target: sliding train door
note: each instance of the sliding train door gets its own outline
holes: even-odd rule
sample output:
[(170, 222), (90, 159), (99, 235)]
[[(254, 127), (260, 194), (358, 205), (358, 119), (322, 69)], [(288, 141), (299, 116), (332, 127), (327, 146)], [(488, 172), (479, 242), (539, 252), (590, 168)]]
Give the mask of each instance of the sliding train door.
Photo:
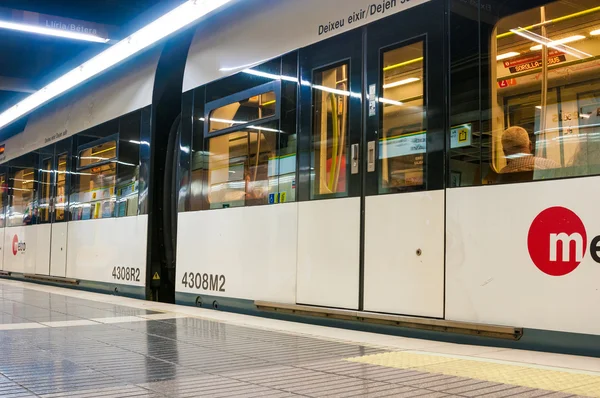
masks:
[[(52, 216), (52, 203), (54, 179), (54, 160), (53, 147), (44, 148), (39, 151), (39, 164), (37, 176), (38, 189), (37, 192), (37, 209), (34, 203), (30, 211), (31, 215), (24, 221), (32, 233), (33, 238), (28, 242), (35, 242), (34, 265), (34, 273), (40, 275), (50, 275), (51, 228)], [(35, 174), (31, 173), (30, 180), (23, 181), (35, 183)]]
[(48, 154), (40, 153), (39, 184), (39, 205), (37, 225), (37, 242), (42, 249), (38, 250), (35, 263), (35, 274), (66, 277), (67, 240), (66, 203), (66, 186), (68, 155), (66, 151), (55, 155), (53, 145)]
[(374, 24), (369, 27), (366, 42), (366, 83), (368, 94), (368, 105), (365, 136), (366, 141), (364, 203), (364, 310), (370, 311), (442, 318), (444, 314), (444, 175), (445, 111), (443, 8), (442, 2), (433, 2)]
[(297, 302), (303, 304), (418, 316), (443, 317), (444, 287), (444, 103), (443, 2), (431, 2), (383, 19), (368, 26), (333, 38), (304, 49), (300, 52), (301, 90), (300, 182)]
[(360, 160), (360, 150), (362, 130), (362, 105), (361, 94), (362, 64), (362, 30), (358, 29), (312, 46), (300, 51), (301, 85), (301, 112), (299, 149), (300, 159), (300, 199), (298, 216), (297, 303), (352, 309), (359, 309), (360, 271), (360, 243), (362, 178)]
[(66, 194), (68, 173), (67, 174), (68, 153), (64, 152), (55, 156), (54, 179), (52, 205), (51, 243), (50, 252), (50, 275), (60, 277), (66, 276), (68, 226), (66, 213), (67, 205), (67, 192)]

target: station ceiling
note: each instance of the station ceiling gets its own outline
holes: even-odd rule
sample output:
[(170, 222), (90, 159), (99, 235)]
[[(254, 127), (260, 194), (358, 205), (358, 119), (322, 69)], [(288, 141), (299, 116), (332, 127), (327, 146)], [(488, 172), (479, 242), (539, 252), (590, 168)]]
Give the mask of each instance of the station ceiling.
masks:
[[(0, 29), (0, 113), (27, 96), (103, 50), (111, 44), (82, 41)], [(100, 25), (107, 30), (109, 39), (118, 41), (155, 19), (169, 10), (181, 4), (183, 0), (16, 0), (0, 0), (0, 15), (4, 18), (19, 18), (23, 11), (72, 20), (78, 20)], [(40, 16), (40, 25), (45, 23)]]

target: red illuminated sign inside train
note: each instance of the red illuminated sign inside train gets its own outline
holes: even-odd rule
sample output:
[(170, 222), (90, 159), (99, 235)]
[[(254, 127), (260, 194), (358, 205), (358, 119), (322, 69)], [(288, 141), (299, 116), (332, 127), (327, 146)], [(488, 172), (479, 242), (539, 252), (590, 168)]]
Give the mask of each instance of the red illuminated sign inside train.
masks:
[(498, 84), (500, 88), (504, 88), (517, 85), (517, 80), (513, 78), (512, 78), (510, 79), (509, 79), (498, 81)]

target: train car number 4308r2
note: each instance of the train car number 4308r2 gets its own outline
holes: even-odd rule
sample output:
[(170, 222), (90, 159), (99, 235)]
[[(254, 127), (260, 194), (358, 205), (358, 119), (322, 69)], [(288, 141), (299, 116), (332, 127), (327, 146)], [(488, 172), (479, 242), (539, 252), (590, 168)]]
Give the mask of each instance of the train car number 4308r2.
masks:
[(112, 275), (113, 279), (118, 280), (129, 281), (133, 281), (140, 282), (140, 268), (139, 268), (117, 266), (113, 268)]

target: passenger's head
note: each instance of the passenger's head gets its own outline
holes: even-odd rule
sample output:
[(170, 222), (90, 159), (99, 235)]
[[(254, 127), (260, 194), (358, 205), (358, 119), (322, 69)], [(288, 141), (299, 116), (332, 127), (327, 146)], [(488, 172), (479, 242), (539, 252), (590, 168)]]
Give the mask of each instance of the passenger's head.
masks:
[(506, 156), (512, 155), (520, 153), (526, 154), (530, 154), (532, 149), (531, 144), (528, 133), (524, 128), (518, 126), (514, 126), (505, 130), (502, 136), (502, 144), (504, 152)]

